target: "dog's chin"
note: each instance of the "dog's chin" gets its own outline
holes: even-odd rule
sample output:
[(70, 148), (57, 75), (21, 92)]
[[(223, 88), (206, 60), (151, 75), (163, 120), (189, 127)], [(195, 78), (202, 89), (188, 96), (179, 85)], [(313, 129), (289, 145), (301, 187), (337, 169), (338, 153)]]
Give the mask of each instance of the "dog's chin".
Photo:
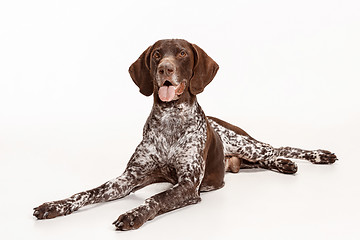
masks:
[(158, 95), (161, 101), (164, 102), (169, 102), (173, 101), (178, 100), (184, 91), (185, 89), (185, 83), (183, 82), (176, 86), (174, 85), (163, 84), (163, 86), (159, 87), (158, 91)]

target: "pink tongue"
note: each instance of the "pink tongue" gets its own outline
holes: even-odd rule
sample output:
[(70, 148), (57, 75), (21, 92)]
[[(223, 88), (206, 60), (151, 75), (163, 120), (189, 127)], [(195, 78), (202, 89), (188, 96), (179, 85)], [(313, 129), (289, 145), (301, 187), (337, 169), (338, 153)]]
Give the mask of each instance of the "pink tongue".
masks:
[(163, 86), (161, 87), (160, 88), (158, 94), (160, 99), (165, 102), (171, 101), (175, 96), (175, 87), (173, 86)]

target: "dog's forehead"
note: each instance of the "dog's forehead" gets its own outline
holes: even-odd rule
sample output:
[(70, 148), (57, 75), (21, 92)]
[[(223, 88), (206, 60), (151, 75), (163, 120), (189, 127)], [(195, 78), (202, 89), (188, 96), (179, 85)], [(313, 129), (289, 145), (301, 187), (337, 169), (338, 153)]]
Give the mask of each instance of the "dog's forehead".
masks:
[(168, 52), (172, 52), (190, 48), (190, 43), (185, 40), (179, 39), (163, 39), (165, 40), (160, 40), (155, 43), (154, 45), (154, 49), (163, 50), (161, 51)]

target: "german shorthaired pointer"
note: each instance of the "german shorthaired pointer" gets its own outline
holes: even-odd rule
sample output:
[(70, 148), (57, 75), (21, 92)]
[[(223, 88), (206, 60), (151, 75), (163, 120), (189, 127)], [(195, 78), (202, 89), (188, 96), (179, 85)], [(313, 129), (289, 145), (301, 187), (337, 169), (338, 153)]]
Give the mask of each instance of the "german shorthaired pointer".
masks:
[(296, 164), (288, 159), (304, 159), (316, 164), (327, 164), (334, 163), (337, 159), (334, 153), (323, 150), (308, 151), (289, 147), (276, 148), (256, 140), (241, 129), (217, 118), (206, 116), (197, 101), (196, 95), (202, 92), (215, 76), (218, 69), (218, 64), (199, 47), (184, 40), (161, 40), (146, 49), (136, 61), (129, 67), (129, 72), (133, 81), (139, 88), (141, 93), (147, 96), (153, 95), (154, 101), (153, 107), (143, 129), (143, 139), (136, 149), (122, 175), (96, 188), (76, 194), (63, 200), (48, 202), (36, 207), (33, 215), (39, 219), (48, 219), (69, 214), (86, 205), (118, 199), (150, 184), (160, 182), (169, 182), (174, 185), (168, 190), (148, 198), (142, 205), (121, 215), (114, 223), (117, 230), (126, 230), (137, 229), (147, 221), (161, 214), (190, 204), (194, 204), (200, 201), (200, 192), (218, 189), (224, 186), (224, 175), (226, 171), (237, 173), (241, 168), (263, 168), (278, 171), (282, 173), (293, 174), (298, 170)]

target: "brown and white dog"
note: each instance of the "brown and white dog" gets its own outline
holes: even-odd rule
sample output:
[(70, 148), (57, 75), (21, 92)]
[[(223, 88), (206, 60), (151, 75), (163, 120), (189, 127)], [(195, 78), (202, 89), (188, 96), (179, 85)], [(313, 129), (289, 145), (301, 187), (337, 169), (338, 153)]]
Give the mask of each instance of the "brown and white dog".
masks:
[(69, 214), (86, 205), (118, 199), (123, 197), (149, 184), (160, 182), (169, 182), (174, 185), (168, 190), (148, 198), (142, 205), (121, 215), (114, 223), (117, 230), (124, 230), (137, 229), (147, 221), (163, 213), (200, 201), (200, 192), (218, 189), (224, 186), (224, 175), (226, 171), (238, 172), (240, 168), (262, 168), (274, 170), (284, 173), (292, 174), (297, 171), (297, 165), (288, 159), (294, 158), (307, 160), (317, 164), (327, 164), (334, 163), (337, 159), (333, 153), (323, 150), (308, 151), (289, 147), (274, 148), (267, 144), (257, 141), (241, 129), (219, 119), (206, 116), (197, 101), (196, 95), (202, 92), (215, 76), (219, 67), (201, 48), (184, 40), (174, 39), (158, 41), (144, 51), (141, 55), (130, 67), (129, 71), (132, 79), (139, 88), (141, 93), (147, 96), (153, 95), (154, 101), (153, 107), (143, 129), (143, 139), (136, 149), (122, 175), (96, 188), (76, 194), (63, 200), (44, 203), (34, 209), (34, 215), (39, 219), (47, 219)]

